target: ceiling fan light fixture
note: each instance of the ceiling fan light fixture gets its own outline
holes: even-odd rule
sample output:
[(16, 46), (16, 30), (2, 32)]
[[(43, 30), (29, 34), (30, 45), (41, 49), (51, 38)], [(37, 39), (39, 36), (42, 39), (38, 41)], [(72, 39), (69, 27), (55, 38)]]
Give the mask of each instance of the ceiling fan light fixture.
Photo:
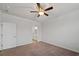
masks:
[(44, 15), (44, 12), (39, 12), (39, 15)]
[(30, 12), (38, 13), (37, 16), (38, 17), (45, 15), (46, 16), (50, 16), (45, 12), (53, 9), (53, 7), (52, 6), (45, 9), (39, 4), (41, 3), (36, 3), (37, 5), (37, 11), (32, 11)]

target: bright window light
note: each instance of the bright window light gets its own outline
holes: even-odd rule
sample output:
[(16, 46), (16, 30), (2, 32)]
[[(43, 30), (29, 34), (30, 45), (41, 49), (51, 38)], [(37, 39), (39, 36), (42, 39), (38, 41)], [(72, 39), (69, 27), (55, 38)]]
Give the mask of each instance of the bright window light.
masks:
[(35, 26), (35, 30), (39, 29), (37, 28), (39, 27)]

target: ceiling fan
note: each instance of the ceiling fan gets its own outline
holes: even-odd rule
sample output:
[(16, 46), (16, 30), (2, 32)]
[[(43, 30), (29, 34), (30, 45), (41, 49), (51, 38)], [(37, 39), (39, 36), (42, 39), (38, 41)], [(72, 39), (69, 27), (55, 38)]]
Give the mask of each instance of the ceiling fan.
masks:
[(37, 11), (29, 11), (32, 13), (38, 13), (37, 17), (42, 16), (40, 15), (50, 16), (45, 12), (51, 10), (54, 8), (52, 6), (45, 9), (39, 4), (41, 3), (36, 3), (37, 5)]

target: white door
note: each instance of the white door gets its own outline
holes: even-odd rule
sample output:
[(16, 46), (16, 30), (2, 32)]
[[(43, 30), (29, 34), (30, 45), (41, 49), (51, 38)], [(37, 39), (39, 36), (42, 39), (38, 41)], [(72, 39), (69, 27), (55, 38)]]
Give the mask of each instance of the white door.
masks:
[(3, 49), (6, 49), (16, 47), (16, 24), (12, 23), (3, 23), (3, 37), (2, 41), (3, 45)]

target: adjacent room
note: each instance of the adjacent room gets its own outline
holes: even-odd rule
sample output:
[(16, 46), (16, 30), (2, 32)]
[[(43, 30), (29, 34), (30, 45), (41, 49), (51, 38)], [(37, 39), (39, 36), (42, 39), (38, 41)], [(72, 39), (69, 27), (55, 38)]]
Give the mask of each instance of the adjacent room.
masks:
[(79, 56), (79, 3), (0, 3), (0, 56)]

